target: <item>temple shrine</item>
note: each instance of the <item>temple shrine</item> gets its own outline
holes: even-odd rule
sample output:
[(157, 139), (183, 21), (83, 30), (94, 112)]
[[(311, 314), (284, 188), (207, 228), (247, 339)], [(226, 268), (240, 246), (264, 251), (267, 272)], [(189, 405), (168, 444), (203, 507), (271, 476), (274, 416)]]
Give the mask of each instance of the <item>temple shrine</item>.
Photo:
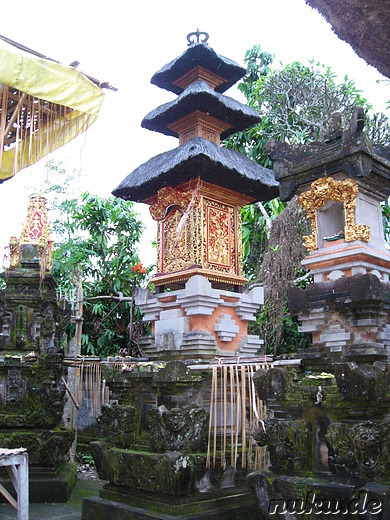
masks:
[(152, 218), (157, 222), (157, 269), (152, 282), (156, 288), (156, 294), (139, 294), (136, 301), (143, 311), (145, 320), (152, 322), (152, 335), (144, 341), (143, 349), (149, 357), (190, 358), (213, 357), (217, 354), (230, 355), (255, 354), (262, 344), (260, 337), (247, 335), (247, 322), (255, 319), (255, 313), (263, 301), (263, 289), (258, 287), (247, 293), (243, 289), (247, 281), (242, 271), (241, 207), (260, 200), (268, 200), (278, 196), (278, 185), (272, 172), (240, 154), (219, 146), (221, 140), (260, 121), (254, 110), (222, 94), (245, 74), (245, 69), (232, 61), (215, 53), (207, 44), (208, 34), (196, 32), (189, 36), (189, 46), (183, 54), (154, 74), (151, 83), (179, 95), (176, 99), (157, 108), (144, 118), (142, 127), (179, 138), (179, 147), (154, 157), (128, 175), (113, 192), (114, 196), (148, 204)]
[[(247, 477), (262, 518), (272, 518), (269, 507), (274, 498), (302, 500), (302, 506), (291, 518), (305, 517), (326, 519), (330, 513), (352, 519), (356, 513), (349, 505), (362, 499), (376, 507), (375, 515), (366, 507), (359, 510), (361, 518), (387, 519), (390, 510), (389, 461), (390, 430), (389, 425), (389, 367), (390, 323), (389, 275), (390, 257), (384, 237), (380, 202), (389, 198), (390, 155), (388, 147), (376, 145), (364, 133), (364, 109), (356, 106), (348, 124), (343, 124), (339, 113), (325, 124), (324, 140), (303, 146), (272, 141), (267, 145), (280, 186), (281, 198), (287, 200), (296, 194), (302, 208), (311, 222), (312, 232), (303, 239), (308, 253), (303, 263), (312, 272), (314, 280), (304, 288), (290, 287), (288, 293), (288, 306), (301, 322), (300, 332), (312, 333), (312, 345), (295, 353), (295, 357), (300, 360), (300, 367), (275, 367), (268, 371), (258, 371), (254, 377), (258, 397), (266, 401), (274, 417), (264, 422), (264, 428), (257, 431), (255, 438), (259, 446), (268, 446), (271, 464), (269, 470), (253, 473)], [(314, 494), (330, 507), (326, 510), (305, 509), (304, 500)]]
[[(68, 303), (61, 305), (57, 302), (57, 285), (52, 273), (52, 242), (46, 208), (46, 199), (38, 194), (30, 198), (26, 221), (19, 237), (12, 237), (10, 241), (10, 267), (0, 275), (6, 286), (0, 290), (0, 413), (1, 447), (4, 451), (18, 450), (22, 446), (28, 452), (29, 466), (29, 502), (46, 502), (48, 497), (54, 502), (67, 502), (77, 478), (77, 466), (67, 461), (69, 450), (74, 440), (74, 431), (62, 425), (62, 416), (66, 398), (62, 380), (67, 371), (62, 362), (62, 353), (64, 334), (69, 324), (71, 311)], [(2, 475), (1, 480), (6, 489), (12, 490), (11, 481)]]
[(343, 129), (339, 115), (335, 115), (327, 127), (324, 141), (300, 147), (274, 142), (269, 143), (270, 154), (275, 163), (275, 175), (280, 182), (281, 197), (286, 200), (295, 194), (299, 194), (299, 202), (311, 222), (312, 233), (304, 238), (308, 254), (302, 263), (313, 273), (314, 282), (305, 289), (291, 288), (289, 305), (298, 315), (302, 323), (299, 331), (312, 333), (313, 346), (323, 351), (319, 356), (325, 364), (328, 355), (346, 355), (352, 361), (357, 356), (370, 354), (377, 359), (388, 359), (388, 347), (390, 343), (390, 317), (386, 294), (390, 270), (390, 255), (384, 238), (381, 203), (390, 196), (389, 173), (389, 153), (385, 147), (373, 145), (364, 134), (364, 109), (357, 107), (348, 126)]

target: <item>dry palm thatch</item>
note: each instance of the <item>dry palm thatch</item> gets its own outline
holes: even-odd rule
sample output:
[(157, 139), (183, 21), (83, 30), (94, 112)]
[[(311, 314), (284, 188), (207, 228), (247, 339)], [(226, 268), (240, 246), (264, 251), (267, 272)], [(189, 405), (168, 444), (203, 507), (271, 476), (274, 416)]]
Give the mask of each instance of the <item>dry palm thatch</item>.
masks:
[(320, 12), (331, 25), (338, 37), (350, 44), (356, 53), (385, 76), (390, 77), (390, 55), (388, 51), (388, 45), (390, 34), (390, 12), (388, 0), (372, 0), (369, 2), (361, 0), (306, 0), (306, 3)]

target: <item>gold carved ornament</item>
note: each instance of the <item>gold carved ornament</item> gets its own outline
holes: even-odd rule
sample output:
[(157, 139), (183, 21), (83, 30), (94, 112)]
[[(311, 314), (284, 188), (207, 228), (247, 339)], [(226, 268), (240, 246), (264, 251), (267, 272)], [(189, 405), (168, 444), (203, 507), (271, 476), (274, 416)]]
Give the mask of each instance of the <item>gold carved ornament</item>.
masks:
[(158, 251), (157, 265), (160, 272), (166, 273), (188, 268), (192, 265), (197, 263), (199, 254), (197, 254), (199, 237), (199, 209), (201, 205), (201, 199), (198, 188), (186, 191), (182, 191), (172, 187), (166, 187), (159, 190), (157, 196), (157, 202), (150, 207), (150, 212), (153, 219), (159, 222), (157, 243)]
[(39, 258), (41, 269), (51, 271), (53, 265), (52, 256), (54, 244), (50, 237), (50, 226), (47, 218), (46, 201), (45, 197), (37, 195), (30, 198), (26, 222), (22, 229), (20, 240), (20, 245), (25, 244), (34, 244), (39, 246)]
[(215, 271), (236, 274), (240, 271), (237, 267), (237, 261), (235, 245), (235, 210), (232, 206), (209, 199), (205, 199), (203, 211), (205, 247), (204, 254), (204, 266)]
[(150, 206), (149, 210), (152, 217), (155, 221), (162, 221), (167, 217), (167, 213), (170, 207), (178, 206), (184, 208), (188, 207), (190, 203), (193, 196), (192, 190), (184, 192), (175, 188), (171, 187), (165, 187), (158, 190), (157, 197), (157, 202)]
[(207, 239), (207, 257), (208, 263), (230, 268), (231, 264), (231, 243), (232, 239), (230, 221), (230, 213), (226, 210), (210, 206), (207, 206), (207, 228), (208, 232)]
[(336, 180), (331, 177), (323, 177), (313, 182), (309, 191), (302, 193), (299, 197), (299, 203), (301, 208), (306, 212), (307, 216), (311, 221), (312, 231), (311, 235), (304, 236), (304, 246), (310, 252), (318, 249), (318, 245), (317, 238), (318, 234), (317, 211), (330, 201), (335, 201), (343, 203), (345, 219), (345, 241), (350, 242), (358, 240), (369, 242), (371, 238), (370, 227), (366, 225), (355, 223), (355, 215), (356, 201), (358, 194), (358, 187), (355, 181), (351, 178), (342, 181)]

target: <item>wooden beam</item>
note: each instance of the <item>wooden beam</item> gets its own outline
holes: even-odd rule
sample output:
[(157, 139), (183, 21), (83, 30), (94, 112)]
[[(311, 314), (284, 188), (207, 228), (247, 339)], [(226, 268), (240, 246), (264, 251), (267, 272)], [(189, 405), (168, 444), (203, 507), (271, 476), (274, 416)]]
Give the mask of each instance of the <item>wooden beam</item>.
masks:
[(18, 509), (17, 502), (12, 496), (4, 487), (1, 483), (0, 486), (0, 492), (6, 499), (16, 510)]

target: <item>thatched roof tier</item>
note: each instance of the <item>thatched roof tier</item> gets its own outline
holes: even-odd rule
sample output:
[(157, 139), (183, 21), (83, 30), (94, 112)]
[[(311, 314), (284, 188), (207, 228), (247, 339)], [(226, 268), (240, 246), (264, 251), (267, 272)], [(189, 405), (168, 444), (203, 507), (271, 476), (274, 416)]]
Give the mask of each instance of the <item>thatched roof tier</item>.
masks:
[(370, 2), (359, 0), (306, 0), (306, 3), (320, 12), (331, 25), (338, 37), (351, 45), (355, 52), (369, 64), (373, 66), (385, 76), (390, 77), (390, 54), (388, 50), (390, 34), (390, 10), (388, 0), (371, 0)]
[(278, 184), (275, 180), (273, 171), (258, 164), (239, 153), (219, 146), (203, 138), (194, 138), (183, 145), (154, 157), (139, 167), (126, 177), (118, 187), (112, 192), (114, 196), (133, 201), (141, 202), (155, 195), (161, 187), (176, 186), (179, 180), (183, 183), (199, 177), (203, 180), (247, 196), (255, 201), (262, 200), (269, 200), (278, 196)]
[(151, 83), (179, 95), (185, 89), (181, 86), (175, 83), (181, 78), (197, 67), (201, 67), (214, 74), (223, 80), (220, 84), (216, 85), (215, 90), (222, 93), (233, 85), (245, 75), (246, 70), (235, 62), (225, 57), (218, 54), (205, 43), (194, 43), (187, 48), (179, 57), (167, 64), (154, 74), (151, 80)]
[(204, 82), (198, 81), (189, 86), (178, 98), (157, 108), (149, 113), (142, 121), (141, 126), (150, 130), (157, 131), (166, 135), (178, 137), (178, 133), (169, 127), (173, 123), (185, 116), (197, 110), (210, 115), (221, 121), (228, 123), (231, 127), (221, 133), (221, 140), (236, 132), (247, 128), (259, 122), (260, 118), (257, 112), (253, 109), (227, 96), (217, 93), (208, 85)]
[(267, 143), (267, 148), (269, 155), (274, 162), (274, 171), (276, 179), (280, 182), (280, 196), (282, 200), (289, 200), (297, 193), (301, 193), (309, 184), (322, 177), (345, 174), (365, 184), (367, 189), (383, 200), (390, 196), (390, 147), (373, 145), (368, 139), (363, 131), (364, 125), (364, 109), (356, 106), (349, 126), (345, 130), (333, 128), (333, 135), (323, 142), (318, 142), (307, 145), (291, 145), (273, 140)]

